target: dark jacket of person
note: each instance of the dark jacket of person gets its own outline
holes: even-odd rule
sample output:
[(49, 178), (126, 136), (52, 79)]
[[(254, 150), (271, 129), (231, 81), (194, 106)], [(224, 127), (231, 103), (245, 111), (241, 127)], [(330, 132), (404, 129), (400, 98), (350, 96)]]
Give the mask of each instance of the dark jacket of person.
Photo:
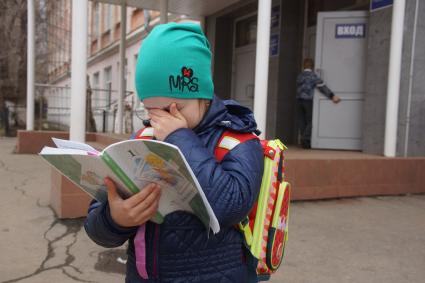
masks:
[(298, 75), (297, 80), (297, 93), (296, 98), (303, 100), (313, 100), (314, 93), (314, 89), (317, 87), (321, 93), (331, 99), (333, 98), (334, 94), (325, 84), (322, 79), (317, 76), (312, 70), (308, 69), (304, 69), (303, 72)]

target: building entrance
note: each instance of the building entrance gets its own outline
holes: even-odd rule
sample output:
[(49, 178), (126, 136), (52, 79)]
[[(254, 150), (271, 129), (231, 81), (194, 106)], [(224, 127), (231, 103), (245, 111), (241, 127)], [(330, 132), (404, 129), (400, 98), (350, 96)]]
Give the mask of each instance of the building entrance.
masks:
[(365, 90), (366, 57), (367, 47), (367, 27), (368, 13), (363, 11), (351, 11), (349, 12), (318, 12), (316, 35), (315, 70), (337, 96), (341, 97), (341, 102), (337, 104), (333, 103), (316, 89), (313, 106), (312, 148), (360, 150), (362, 146), (362, 115)]
[(233, 69), (232, 72), (232, 98), (248, 108), (253, 109), (253, 108), (255, 73), (256, 40), (257, 24), (257, 14), (252, 14), (235, 20), (234, 29)]

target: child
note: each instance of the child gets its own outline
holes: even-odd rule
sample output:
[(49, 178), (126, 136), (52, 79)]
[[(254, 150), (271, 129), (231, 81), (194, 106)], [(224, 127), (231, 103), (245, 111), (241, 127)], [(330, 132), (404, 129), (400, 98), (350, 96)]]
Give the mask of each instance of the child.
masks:
[(136, 69), (136, 89), (150, 116), (155, 138), (178, 146), (187, 160), (198, 180), (219, 222), (221, 230), (216, 234), (206, 230), (198, 218), (192, 214), (181, 211), (168, 214), (161, 226), (147, 220), (155, 214), (161, 189), (151, 185), (129, 199), (123, 200), (117, 195), (113, 181), (107, 180), (108, 192), (108, 203), (94, 202), (90, 207), (85, 226), (88, 235), (98, 244), (107, 247), (117, 247), (129, 240), (126, 282), (247, 282), (248, 273), (254, 271), (247, 265), (242, 234), (234, 226), (248, 214), (258, 194), (263, 170), (263, 151), (258, 139), (251, 139), (240, 143), (226, 154), (221, 163), (217, 162), (214, 153), (222, 133), (226, 130), (242, 133), (257, 132), (252, 112), (232, 101), (222, 101), (214, 95), (211, 73), (211, 55), (208, 42), (199, 25), (187, 23), (157, 25), (143, 42), (140, 51)]
[(301, 135), (301, 146), (304, 148), (311, 148), (312, 117), (313, 107), (313, 101), (314, 89), (317, 87), (319, 91), (330, 99), (335, 103), (339, 103), (340, 98), (333, 93), (317, 75), (313, 72), (314, 64), (313, 60), (309, 58), (306, 58), (303, 63), (303, 72), (297, 76), (297, 82), (297, 95), (296, 95), (298, 107), (298, 118), (299, 128)]

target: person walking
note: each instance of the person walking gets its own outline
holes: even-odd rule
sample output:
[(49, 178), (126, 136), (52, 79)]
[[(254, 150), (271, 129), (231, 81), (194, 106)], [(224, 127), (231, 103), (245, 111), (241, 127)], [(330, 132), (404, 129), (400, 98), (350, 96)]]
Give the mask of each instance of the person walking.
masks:
[(314, 73), (314, 61), (310, 58), (306, 58), (303, 63), (303, 71), (297, 76), (297, 92), (296, 96), (297, 100), (297, 111), (299, 132), (301, 139), (301, 147), (307, 149), (311, 148), (312, 119), (314, 90), (316, 88), (323, 94), (335, 103), (339, 103), (341, 99), (332, 92), (326, 85), (323, 80)]

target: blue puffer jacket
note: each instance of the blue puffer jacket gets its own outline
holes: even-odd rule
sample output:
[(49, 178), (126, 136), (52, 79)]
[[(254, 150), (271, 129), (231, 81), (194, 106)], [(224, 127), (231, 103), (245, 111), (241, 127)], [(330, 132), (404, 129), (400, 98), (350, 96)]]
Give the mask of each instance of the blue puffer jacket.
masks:
[(237, 104), (233, 101), (223, 101), (215, 96), (209, 109), (200, 124), (194, 129), (180, 129), (169, 135), (165, 141), (178, 146), (186, 158), (198, 180), (218, 219), (221, 229), (219, 233), (208, 232), (198, 218), (186, 212), (175, 212), (166, 216), (163, 224), (158, 225), (149, 221), (146, 225), (146, 242), (147, 270), (150, 280), (144, 280), (139, 276), (135, 264), (134, 237), (138, 228), (123, 228), (114, 223), (110, 215), (108, 203), (93, 202), (89, 209), (89, 213), (85, 222), (85, 228), (90, 238), (99, 245), (106, 247), (117, 247), (129, 240), (126, 282), (173, 282), (177, 283), (196, 282), (236, 282), (240, 283), (247, 282), (248, 267), (244, 254), (242, 234), (233, 227), (249, 212), (258, 194), (263, 170), (263, 157), (261, 145), (257, 139), (247, 141), (238, 145), (226, 155), (221, 163), (217, 163), (213, 153), (219, 139), (225, 129), (230, 129), (241, 132), (252, 132), (256, 130), (256, 124), (250, 110)]

